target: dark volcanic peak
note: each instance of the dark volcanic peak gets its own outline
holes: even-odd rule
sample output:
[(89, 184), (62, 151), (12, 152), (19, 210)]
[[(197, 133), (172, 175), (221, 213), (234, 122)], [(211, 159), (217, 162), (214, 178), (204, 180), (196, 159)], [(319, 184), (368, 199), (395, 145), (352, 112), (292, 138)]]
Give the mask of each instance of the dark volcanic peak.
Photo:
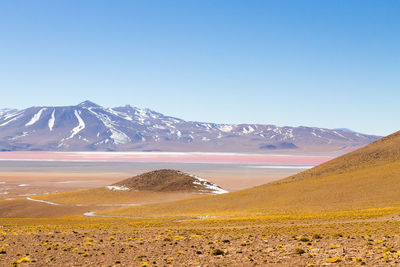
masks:
[(187, 192), (194, 192), (212, 194), (228, 193), (218, 186), (202, 178), (175, 170), (163, 169), (145, 173), (122, 181), (107, 187), (109, 190), (130, 190), (145, 191), (168, 192), (176, 191)]
[(69, 151), (188, 151), (211, 152), (253, 152), (264, 153), (270, 150), (276, 150), (303, 153), (342, 153), (353, 150), (376, 140), (380, 137), (342, 130), (335, 130), (311, 127), (281, 127), (273, 125), (247, 124), (222, 124), (188, 121), (164, 115), (153, 110), (134, 107), (129, 105), (112, 108), (104, 108), (90, 101), (85, 101), (75, 106), (51, 107), (33, 107), (21, 110), (4, 109), (0, 111), (0, 150), (46, 150)]

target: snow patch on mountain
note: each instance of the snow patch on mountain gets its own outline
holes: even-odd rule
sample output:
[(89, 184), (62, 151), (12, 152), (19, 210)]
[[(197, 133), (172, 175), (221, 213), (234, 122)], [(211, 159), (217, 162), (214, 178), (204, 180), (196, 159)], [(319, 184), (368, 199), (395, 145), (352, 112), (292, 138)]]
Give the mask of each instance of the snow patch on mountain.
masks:
[(242, 129), (242, 133), (247, 134), (251, 133), (255, 131), (253, 127), (249, 126), (246, 126), (248, 127), (245, 127)]
[(192, 184), (201, 185), (208, 189), (214, 194), (222, 194), (227, 193), (229, 192), (225, 190), (213, 183), (208, 181), (207, 180), (197, 176), (188, 174), (191, 177), (195, 178), (195, 182), (194, 180)]
[(71, 139), (77, 134), (85, 128), (85, 124), (81, 117), (80, 116), (78, 111), (76, 110), (75, 109), (74, 113), (78, 121), (78, 126), (77, 126), (71, 130), (71, 135), (66, 139)]
[(51, 115), (51, 117), (48, 122), (48, 126), (50, 130), (51, 131), (52, 131), (55, 123), (55, 109), (54, 109)]
[(28, 136), (30, 134), (27, 132), (23, 132), (22, 134), (14, 137), (9, 140), (17, 140), (24, 137)]
[[(87, 109), (93, 114), (109, 129), (111, 133), (110, 138), (113, 140), (114, 144), (124, 144), (130, 142), (131, 142), (131, 140), (126, 134), (121, 131), (117, 130), (113, 125), (112, 121), (107, 115), (100, 113), (95, 112), (92, 108)], [(107, 143), (107, 141), (104, 142)]]
[(107, 189), (114, 191), (126, 191), (130, 190), (129, 188), (122, 186), (106, 186)]
[(30, 126), (34, 124), (40, 119), (42, 112), (46, 110), (48, 108), (43, 108), (38, 111), (40, 112), (38, 112), (33, 116), (29, 122), (24, 125), (26, 126)]
[(146, 119), (148, 118), (146, 110), (138, 108), (137, 107), (137, 112), (135, 112), (135, 114), (137, 117), (136, 119), (140, 121), (143, 124), (145, 120)]
[[(23, 112), (20, 112), (18, 116), (18, 114), (14, 115), (16, 116), (12, 118), (5, 122), (1, 124), (0, 123), (0, 127), (3, 126), (4, 126), (8, 124), (13, 121), (15, 121), (24, 115)], [(10, 118), (7, 114), (6, 119)]]
[(116, 111), (111, 108), (108, 108), (107, 111), (114, 115), (122, 118), (129, 121), (133, 121), (133, 118), (127, 114), (122, 112)]
[(226, 132), (231, 132), (233, 130), (233, 126), (229, 125), (222, 125), (221, 127), (220, 125), (218, 129), (221, 131)]
[(153, 128), (158, 129), (162, 129), (162, 130), (167, 128), (161, 125), (156, 124), (152, 126)]
[(15, 109), (5, 108), (4, 109), (0, 109), (0, 117), (7, 114), (12, 113), (16, 111)]
[(339, 136), (340, 137), (341, 137), (345, 139), (347, 137), (345, 137), (341, 134), (336, 131), (333, 131), (333, 133)]
[(6, 120), (8, 120), (6, 119), (12, 118), (16, 116), (20, 115), (24, 113), (24, 111), (15, 111), (17, 112), (8, 113), (1, 119)]

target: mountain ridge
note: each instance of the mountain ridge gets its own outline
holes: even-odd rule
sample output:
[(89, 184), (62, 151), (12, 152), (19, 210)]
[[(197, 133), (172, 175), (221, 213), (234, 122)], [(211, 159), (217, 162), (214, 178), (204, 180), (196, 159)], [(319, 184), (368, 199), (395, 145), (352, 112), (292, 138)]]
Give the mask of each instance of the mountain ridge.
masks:
[(35, 106), (20, 110), (10, 109), (0, 109), (0, 150), (5, 151), (43, 150), (56, 151), (181, 151), (218, 152), (254, 152), (267, 153), (271, 151), (333, 153), (342, 154), (378, 140), (378, 136), (369, 135), (343, 130), (301, 126), (297, 127), (279, 126), (265, 124), (221, 124), (204, 122), (188, 121), (165, 115), (146, 108), (139, 108), (128, 105), (111, 108), (105, 108), (93, 102), (87, 100), (75, 106)]

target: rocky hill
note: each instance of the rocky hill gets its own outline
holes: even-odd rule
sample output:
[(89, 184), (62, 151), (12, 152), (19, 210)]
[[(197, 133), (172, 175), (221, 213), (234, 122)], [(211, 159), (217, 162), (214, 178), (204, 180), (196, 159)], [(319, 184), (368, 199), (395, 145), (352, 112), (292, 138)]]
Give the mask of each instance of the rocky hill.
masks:
[(202, 178), (174, 170), (164, 169), (149, 172), (133, 177), (117, 183), (111, 186), (108, 186), (109, 189), (114, 190), (156, 191), (160, 192), (181, 191), (215, 194), (228, 193), (218, 186)]

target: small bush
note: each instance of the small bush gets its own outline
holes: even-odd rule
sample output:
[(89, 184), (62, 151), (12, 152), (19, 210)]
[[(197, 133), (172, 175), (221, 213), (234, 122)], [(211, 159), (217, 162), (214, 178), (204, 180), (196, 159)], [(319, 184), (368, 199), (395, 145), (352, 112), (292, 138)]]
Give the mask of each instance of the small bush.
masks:
[(23, 257), (18, 260), (15, 262), (17, 263), (30, 262), (31, 261), (29, 257)]
[(322, 239), (322, 236), (318, 234), (315, 234), (311, 237), (314, 239)]
[(210, 251), (211, 256), (212, 255), (215, 256), (220, 255), (224, 255), (224, 251), (223, 251), (220, 249), (216, 248)]
[(336, 263), (341, 262), (341, 258), (339, 257), (332, 257), (334, 258), (330, 258), (325, 261), (327, 263)]
[(293, 250), (293, 253), (296, 254), (301, 255), (305, 253), (305, 251), (304, 250), (300, 248), (297, 248)]

